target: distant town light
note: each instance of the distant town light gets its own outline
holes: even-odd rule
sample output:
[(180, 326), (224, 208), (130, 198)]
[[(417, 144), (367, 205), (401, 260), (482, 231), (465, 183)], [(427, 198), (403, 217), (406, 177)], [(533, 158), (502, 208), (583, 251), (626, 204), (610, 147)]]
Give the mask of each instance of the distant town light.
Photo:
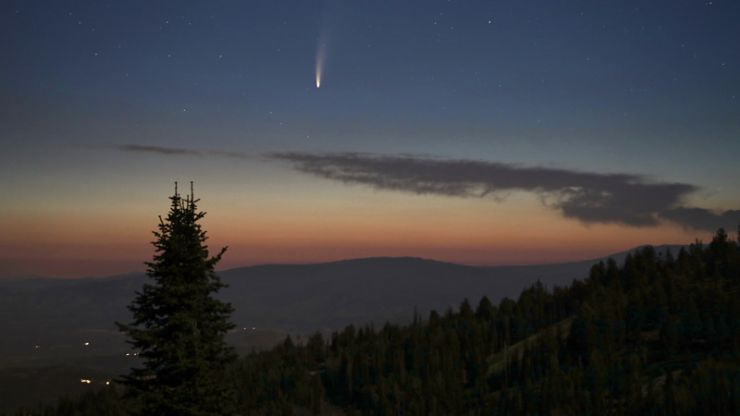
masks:
[(85, 347), (86, 346), (89, 346), (90, 344), (89, 340), (88, 342), (84, 342)]
[(106, 386), (109, 386), (111, 382), (109, 381), (111, 380), (106, 380), (105, 383)]
[(82, 378), (81, 380), (80, 378), (80, 382), (83, 384), (91, 384), (92, 381), (89, 379)]

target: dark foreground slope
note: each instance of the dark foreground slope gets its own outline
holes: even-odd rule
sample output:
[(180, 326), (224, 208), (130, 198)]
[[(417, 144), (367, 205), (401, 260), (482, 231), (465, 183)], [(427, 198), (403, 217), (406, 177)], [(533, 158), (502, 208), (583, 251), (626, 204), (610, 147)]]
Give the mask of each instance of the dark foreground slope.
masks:
[[(464, 298), (477, 299), (484, 295), (496, 301), (506, 296), (513, 296), (539, 279), (548, 286), (568, 284), (575, 278), (586, 274), (593, 261), (531, 266), (473, 267), (414, 258), (370, 258), (320, 264), (252, 266), (220, 272), (223, 281), (229, 285), (220, 295), (235, 306), (233, 320), (239, 328), (256, 328), (298, 333), (337, 329), (346, 325), (373, 322), (410, 322), (415, 308), (424, 315), (431, 309), (442, 310), (456, 305)], [(114, 277), (68, 280), (54, 279), (34, 279), (0, 280), (0, 334), (4, 335), (0, 348), (0, 366), (25, 362), (30, 358), (42, 362), (60, 358), (64, 359), (109, 354), (121, 355), (127, 349), (113, 322), (129, 320), (129, 313), (126, 307), (146, 279), (140, 273)], [(238, 345), (252, 341), (235, 333), (231, 340)]]
[[(648, 246), (627, 257), (619, 268), (616, 262), (599, 263), (592, 268), (587, 279), (551, 292), (538, 283), (522, 292), (516, 300), (504, 299), (495, 306), (485, 297), (474, 307), (464, 301), (456, 312), (432, 313), (407, 325), (350, 326), (326, 339), (317, 334), (304, 344), (295, 344), (290, 338), (271, 350), (248, 355), (233, 370), (232, 381), (239, 394), (241, 414), (368, 414), (447, 415), (512, 414), (653, 415), (693, 414), (734, 415), (740, 413), (740, 247), (720, 232), (708, 246), (695, 245), (673, 256), (662, 256)], [(119, 398), (120, 391), (115, 386), (47, 410), (47, 414), (122, 414), (128, 404)]]
[[(371, 258), (321, 264), (253, 266), (220, 272), (229, 286), (221, 295), (235, 305), (234, 321), (239, 327), (227, 337), (242, 353), (275, 345), (289, 333), (296, 334), (335, 330), (349, 324), (391, 321), (397, 323), (410, 322), (415, 309), (424, 314), (433, 309), (443, 310), (456, 305), (465, 297), (477, 299), (486, 294), (493, 299), (515, 295), (538, 279), (550, 285), (565, 284), (586, 273), (593, 261), (541, 266), (472, 267), (415, 258)], [(41, 403), (50, 403), (64, 395), (76, 396), (97, 386), (126, 371), (137, 360), (114, 325), (114, 321), (126, 321), (130, 318), (126, 307), (145, 280), (144, 276), (132, 274), (109, 278), (68, 280), (42, 279), (0, 281), (0, 412)], [(93, 380), (90, 385), (80, 383), (81, 378)]]
[[(496, 300), (506, 296), (513, 296), (538, 279), (549, 285), (565, 284), (586, 273), (593, 261), (539, 266), (472, 267), (415, 258), (370, 258), (321, 264), (255, 266), (222, 271), (223, 280), (230, 285), (221, 295), (235, 306), (234, 322), (239, 326), (227, 339), (242, 352), (274, 346), (288, 334), (310, 333), (319, 330), (327, 333), (347, 325), (391, 321), (397, 323), (410, 322), (415, 309), (422, 315), (433, 309), (442, 310), (456, 306), (462, 298), (477, 299), (484, 295)], [(132, 274), (108, 278), (67, 280), (49, 279), (0, 280), (0, 412), (40, 403), (50, 403), (64, 395), (79, 395), (126, 371), (137, 360), (114, 325), (114, 321), (126, 321), (130, 318), (126, 306), (146, 279), (143, 275)], [(91, 385), (80, 383), (80, 379), (92, 379)]]

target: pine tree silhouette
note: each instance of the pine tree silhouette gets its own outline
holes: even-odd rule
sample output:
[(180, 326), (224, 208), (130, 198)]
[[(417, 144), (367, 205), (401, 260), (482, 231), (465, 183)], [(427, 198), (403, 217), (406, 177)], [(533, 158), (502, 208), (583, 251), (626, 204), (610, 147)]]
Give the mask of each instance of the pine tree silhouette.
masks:
[(137, 352), (142, 361), (142, 366), (134, 369), (120, 381), (128, 387), (127, 395), (133, 399), (135, 414), (150, 415), (228, 415), (234, 412), (233, 393), (225, 379), (226, 368), (236, 358), (233, 349), (224, 342), (224, 336), (234, 325), (228, 321), (233, 309), (231, 305), (214, 298), (214, 293), (225, 286), (213, 271), (227, 248), (222, 249), (214, 256), (209, 256), (206, 233), (198, 223), (206, 213), (198, 211), (191, 183), (191, 194), (183, 199), (177, 190), (177, 183), (166, 220), (161, 218), (155, 235), (153, 260), (147, 263), (147, 274), (151, 281), (146, 284), (129, 306), (134, 318), (130, 324), (116, 324), (129, 338), (129, 342)]

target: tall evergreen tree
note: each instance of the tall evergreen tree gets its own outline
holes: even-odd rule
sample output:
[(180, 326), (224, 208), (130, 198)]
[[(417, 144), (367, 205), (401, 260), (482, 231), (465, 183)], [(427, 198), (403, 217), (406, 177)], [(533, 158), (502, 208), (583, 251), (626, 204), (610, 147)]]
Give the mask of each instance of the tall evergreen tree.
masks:
[(184, 198), (175, 190), (167, 218), (160, 220), (153, 244), (155, 251), (152, 261), (147, 263), (147, 274), (151, 281), (146, 284), (129, 306), (134, 318), (130, 324), (118, 324), (119, 328), (130, 338), (129, 342), (142, 360), (142, 367), (133, 369), (122, 380), (133, 400), (134, 414), (151, 415), (186, 415), (199, 416), (232, 414), (234, 405), (233, 393), (225, 379), (225, 368), (236, 358), (233, 351), (224, 340), (224, 336), (233, 326), (228, 319), (234, 308), (212, 296), (225, 286), (213, 270), (227, 248), (222, 249), (214, 256), (210, 256), (206, 243), (207, 237), (199, 222), (206, 214), (197, 209), (191, 182), (191, 194)]

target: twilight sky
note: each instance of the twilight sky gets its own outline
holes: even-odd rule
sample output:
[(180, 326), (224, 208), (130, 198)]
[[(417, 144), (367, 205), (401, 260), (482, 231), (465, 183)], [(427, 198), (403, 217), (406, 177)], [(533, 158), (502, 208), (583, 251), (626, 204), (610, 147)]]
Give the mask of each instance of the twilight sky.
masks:
[(222, 267), (271, 262), (309, 262), (378, 255), (426, 257), (471, 264), (537, 263), (592, 258), (643, 244), (684, 243), (708, 238), (719, 225), (734, 230), (740, 221), (740, 24), (740, 1), (671, 0), (389, 1), (372, 0), (280, 1), (67, 1), (5, 0), (0, 5), (0, 193), (0, 276), (95, 276), (139, 270), (151, 254), (151, 231), (167, 208), (174, 181), (195, 181), (213, 246), (230, 245)]

